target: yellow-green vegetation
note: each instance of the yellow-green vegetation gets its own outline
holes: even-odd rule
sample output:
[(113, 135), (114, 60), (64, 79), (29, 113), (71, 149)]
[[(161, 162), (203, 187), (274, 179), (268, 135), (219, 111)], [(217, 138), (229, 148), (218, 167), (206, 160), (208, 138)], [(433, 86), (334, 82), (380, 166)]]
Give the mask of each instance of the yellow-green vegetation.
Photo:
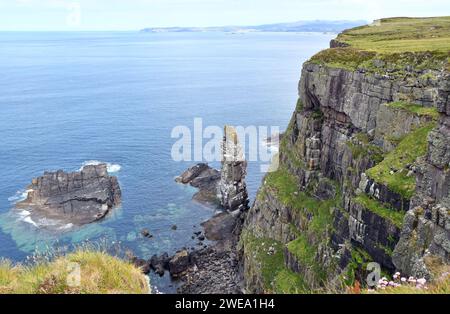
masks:
[(403, 223), (404, 213), (388, 207), (387, 206), (372, 198), (365, 194), (361, 194), (354, 198), (354, 201), (369, 210), (373, 212), (379, 216), (384, 218), (388, 220), (401, 229)]
[(376, 53), (357, 49), (350, 47), (343, 48), (335, 48), (323, 50), (318, 53), (311, 58), (310, 61), (315, 63), (324, 64), (328, 66), (336, 68), (340, 68), (352, 71), (360, 67), (361, 65), (374, 59)]
[(301, 291), (304, 289), (304, 285), (299, 275), (290, 271), (285, 267), (284, 258), (284, 244), (269, 238), (259, 238), (245, 230), (241, 236), (241, 240), (244, 245), (245, 254), (252, 257), (256, 262), (259, 268), (257, 271), (261, 273), (264, 287), (266, 292), (279, 293), (293, 293), (296, 291)]
[[(284, 167), (280, 167), (278, 171), (270, 173), (265, 177), (265, 186), (276, 191), (277, 199), (286, 206), (294, 210), (307, 211), (312, 217), (309, 223), (309, 230), (316, 233), (317, 235), (324, 232), (328, 226), (330, 226), (332, 222), (332, 208), (339, 205), (339, 197), (332, 199), (321, 201), (309, 195), (305, 192), (300, 192), (295, 176), (287, 171)], [(339, 189), (336, 194), (340, 195)]]
[(284, 168), (280, 168), (277, 172), (271, 173), (266, 176), (265, 183), (265, 187), (276, 191), (277, 199), (290, 209), (299, 211), (303, 215), (308, 216), (308, 226), (307, 230), (302, 230), (297, 239), (287, 244), (287, 248), (299, 261), (303, 266), (308, 268), (314, 275), (314, 282), (323, 282), (326, 278), (326, 273), (315, 259), (319, 244), (323, 241), (327, 241), (327, 233), (331, 230), (332, 222), (332, 210), (340, 205), (340, 191), (336, 186), (336, 198), (327, 200), (319, 200), (304, 191), (300, 192), (295, 177)]
[(293, 254), (301, 265), (311, 274), (313, 274), (312, 278), (308, 279), (316, 283), (325, 283), (326, 279), (326, 271), (323, 266), (316, 262), (316, 257), (318, 246), (310, 243), (306, 234), (302, 234), (295, 240), (287, 244), (288, 251)]
[(386, 155), (384, 160), (366, 172), (369, 177), (379, 183), (387, 186), (392, 191), (407, 199), (411, 198), (415, 190), (416, 185), (415, 176), (408, 176), (408, 170), (405, 169), (408, 164), (413, 164), (417, 158), (426, 155), (428, 144), (427, 139), (429, 132), (435, 127), (435, 123), (429, 123), (429, 124), (412, 132), (402, 139), (398, 146), (392, 151)]
[(289, 251), (295, 255), (300, 263), (304, 266), (308, 266), (313, 264), (316, 254), (316, 248), (312, 246), (308, 243), (308, 240), (305, 235), (300, 235), (297, 239), (287, 244), (287, 247)]
[[(283, 167), (281, 166), (277, 171), (268, 174), (265, 179), (265, 184), (266, 188), (270, 188), (276, 191), (276, 193), (278, 200), (288, 207), (295, 210), (307, 210), (315, 217), (319, 218), (316, 224), (312, 220), (310, 224), (312, 226), (316, 225), (317, 227), (322, 226), (331, 221), (331, 207), (337, 205), (338, 201), (337, 199), (333, 199), (321, 201), (309, 195), (305, 192), (300, 192), (296, 177)], [(341, 194), (338, 190), (336, 194)]]
[[(0, 261), (0, 294), (144, 294), (149, 293), (149, 289), (147, 281), (142, 272), (131, 264), (109, 255), (103, 252), (97, 252), (86, 250), (79, 250), (79, 251), (57, 258), (51, 262), (41, 262), (31, 266), (19, 265), (14, 265), (7, 261)], [(79, 277), (74, 277), (74, 265), (79, 265)]]
[(279, 271), (275, 277), (273, 286), (276, 293), (287, 294), (302, 294), (311, 293), (304, 281), (302, 277), (298, 274), (286, 268)]
[(412, 113), (418, 116), (422, 116), (432, 118), (430, 119), (437, 120), (439, 117), (439, 113), (436, 108), (432, 107), (426, 107), (401, 101), (397, 101), (397, 102), (388, 103), (387, 106), (398, 109), (407, 111)]
[(450, 49), (450, 16), (443, 17), (421, 18), (408, 18), (404, 17), (394, 18), (389, 18), (378, 20), (374, 24), (355, 28), (345, 31), (338, 36), (337, 40), (341, 42), (346, 43), (355, 48), (385, 53), (432, 51), (448, 52)]
[(384, 158), (383, 149), (378, 146), (370, 144), (366, 134), (364, 133), (359, 133), (356, 137), (360, 142), (347, 141), (347, 145), (350, 149), (352, 153), (352, 158), (357, 159), (364, 157), (369, 157), (377, 164), (381, 162)]
[(339, 47), (322, 51), (311, 58), (311, 62), (328, 65), (328, 66), (350, 70), (363, 69), (369, 72), (383, 73), (385, 69), (389, 67), (391, 75), (404, 75), (406, 67), (411, 67), (417, 70), (440, 70), (445, 68), (450, 69), (450, 17), (436, 17), (434, 18), (394, 18), (382, 19), (371, 25), (354, 28), (343, 32), (337, 37), (337, 41), (348, 45), (348, 47)]

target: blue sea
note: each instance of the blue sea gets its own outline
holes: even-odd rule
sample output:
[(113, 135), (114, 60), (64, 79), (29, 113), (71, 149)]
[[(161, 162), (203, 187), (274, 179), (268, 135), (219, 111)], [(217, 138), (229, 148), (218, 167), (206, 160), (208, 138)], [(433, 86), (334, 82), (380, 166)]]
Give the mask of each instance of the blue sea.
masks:
[[(191, 201), (195, 189), (174, 183), (174, 178), (196, 162), (175, 162), (170, 155), (175, 140), (170, 135), (175, 126), (186, 126), (193, 129), (194, 118), (202, 118), (204, 126), (222, 126), (226, 124), (244, 126), (279, 126), (281, 130), (286, 128), (297, 100), (297, 88), (302, 63), (315, 53), (326, 47), (334, 35), (317, 33), (251, 33), (243, 34), (209, 33), (82, 32), (78, 33), (0, 32), (0, 256), (20, 263), (33, 253), (80, 244), (86, 241), (120, 247), (121, 252), (129, 250), (140, 257), (148, 258), (155, 254), (196, 245), (190, 236), (200, 228), (198, 224), (214, 214), (214, 209)], [(107, 162), (112, 175), (118, 176), (123, 195), (122, 206), (101, 222), (57, 234), (36, 226), (12, 208), (23, 197), (27, 184), (47, 170), (76, 171), (86, 163)], [(253, 200), (263, 175), (258, 162), (250, 162), (246, 181)], [(152, 278), (152, 283), (164, 292), (174, 291), (175, 287), (167, 278)], [(143, 228), (149, 229), (155, 238), (145, 240), (139, 234)], [(171, 225), (178, 225), (177, 230), (172, 230)]]

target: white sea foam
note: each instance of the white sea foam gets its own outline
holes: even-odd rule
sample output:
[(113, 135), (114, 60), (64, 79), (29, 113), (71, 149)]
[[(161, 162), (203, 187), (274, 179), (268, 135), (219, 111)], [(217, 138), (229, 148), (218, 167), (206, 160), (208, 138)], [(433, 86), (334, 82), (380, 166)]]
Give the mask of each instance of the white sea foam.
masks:
[(66, 230), (71, 229), (74, 225), (72, 223), (68, 223), (68, 224), (62, 226), (57, 229), (61, 230)]
[(105, 164), (107, 165), (107, 169), (109, 173), (116, 173), (120, 171), (121, 169), (121, 165), (112, 163), (104, 162), (95, 160), (91, 160), (83, 163), (81, 168), (79, 170), (80, 172), (83, 168), (84, 167), (90, 165), (94, 165)]
[(33, 218), (29, 217), (31, 216), (31, 212), (26, 210), (20, 210), (22, 211), (18, 211), (17, 214), (19, 217), (19, 219), (17, 220), (22, 221), (31, 224), (36, 227), (39, 227), (37, 223), (31, 219)]
[(29, 211), (25, 210), (21, 210), (21, 211), (17, 213), (20, 217), (24, 218), (30, 216), (31, 214)]
[(20, 190), (18, 191), (17, 191), (15, 195), (8, 198), (8, 201), (13, 203), (17, 203), (23, 201), (27, 198), (29, 192), (33, 190), (26, 190), (28, 191)]
[(23, 221), (27, 223), (31, 224), (36, 227), (39, 227), (38, 224), (35, 223), (30, 216), (25, 217), (23, 220)]

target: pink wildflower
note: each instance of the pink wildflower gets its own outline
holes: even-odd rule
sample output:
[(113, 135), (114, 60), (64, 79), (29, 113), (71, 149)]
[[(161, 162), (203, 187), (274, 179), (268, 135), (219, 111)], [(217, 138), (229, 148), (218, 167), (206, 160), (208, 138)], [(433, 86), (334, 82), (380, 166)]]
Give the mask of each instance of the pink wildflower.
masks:
[(416, 283), (417, 281), (414, 277), (410, 276), (412, 277), (409, 277), (408, 282), (412, 283)]
[(425, 278), (421, 278), (417, 280), (417, 283), (421, 285), (425, 285), (427, 281), (426, 280)]

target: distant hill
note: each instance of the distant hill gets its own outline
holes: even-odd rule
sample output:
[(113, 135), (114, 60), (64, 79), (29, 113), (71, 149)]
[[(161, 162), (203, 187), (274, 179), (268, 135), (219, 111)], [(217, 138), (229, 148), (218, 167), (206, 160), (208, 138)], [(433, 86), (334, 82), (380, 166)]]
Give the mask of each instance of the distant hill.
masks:
[(254, 26), (231, 26), (209, 27), (178, 27), (156, 28), (146, 28), (141, 31), (146, 32), (150, 32), (154, 33), (165, 32), (232, 32), (236, 33), (251, 32), (330, 32), (337, 33), (350, 28), (367, 24), (367, 22), (362, 20), (356, 21), (348, 21), (344, 20), (334, 21), (328, 21), (317, 20), (313, 21), (301, 21), (290, 23), (286, 23), (270, 24)]

